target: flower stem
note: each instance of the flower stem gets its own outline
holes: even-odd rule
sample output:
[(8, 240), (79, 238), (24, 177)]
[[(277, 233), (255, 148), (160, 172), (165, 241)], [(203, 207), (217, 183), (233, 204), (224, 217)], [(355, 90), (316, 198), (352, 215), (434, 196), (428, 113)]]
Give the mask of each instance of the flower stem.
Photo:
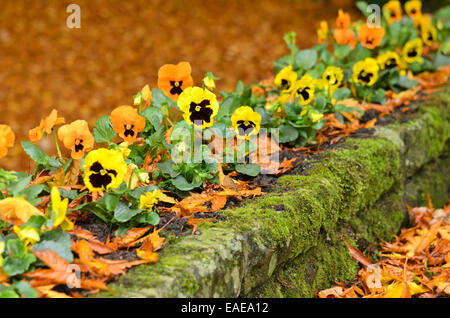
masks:
[(52, 128), (52, 132), (53, 134), (54, 140), (58, 155), (60, 161), (63, 162), (63, 160), (60, 149), (57, 139), (56, 132), (54, 128)]

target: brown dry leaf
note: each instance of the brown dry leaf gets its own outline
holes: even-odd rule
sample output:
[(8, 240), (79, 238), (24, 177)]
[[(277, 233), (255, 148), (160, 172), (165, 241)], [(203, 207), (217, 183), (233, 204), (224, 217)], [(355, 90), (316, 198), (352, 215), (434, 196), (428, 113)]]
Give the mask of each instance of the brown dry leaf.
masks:
[[(56, 252), (49, 250), (43, 251), (32, 251), (36, 256), (50, 268), (48, 269), (44, 269), (40, 268), (35, 270), (35, 271), (24, 274), (25, 277), (31, 278), (30, 285), (34, 287), (41, 286), (65, 284), (73, 280), (74, 274), (70, 265), (66, 260), (58, 256)], [(79, 282), (82, 289), (92, 289), (96, 290), (101, 289), (107, 290), (106, 286), (103, 280), (95, 279), (85, 279), (81, 278)]]
[(55, 287), (55, 285), (47, 285), (45, 286), (38, 286), (35, 288), (38, 292), (38, 293), (43, 295), (39, 297), (50, 298), (73, 298), (64, 293), (58, 292), (53, 290), (53, 287)]
[(141, 242), (140, 238), (148, 232), (152, 227), (151, 225), (141, 228), (133, 228), (127, 231), (127, 233), (121, 238), (122, 237), (117, 237), (111, 242), (109, 240), (104, 244), (108, 247), (114, 250), (116, 250), (119, 248), (127, 247), (131, 247), (135, 246)]
[(344, 241), (348, 248), (350, 255), (359, 262), (366, 267), (372, 264), (372, 262), (358, 249), (352, 246), (344, 239)]

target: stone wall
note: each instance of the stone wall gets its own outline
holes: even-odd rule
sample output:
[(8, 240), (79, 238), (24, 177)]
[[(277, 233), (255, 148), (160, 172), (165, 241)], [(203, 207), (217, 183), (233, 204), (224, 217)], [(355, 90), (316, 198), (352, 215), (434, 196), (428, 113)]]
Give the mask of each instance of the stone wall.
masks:
[(422, 103), (420, 109), (407, 122), (374, 128), (374, 134), (367, 138), (348, 138), (340, 150), (322, 152), (319, 159), (312, 161), (307, 175), (287, 175), (279, 178), (273, 192), (247, 201), (239, 209), (222, 211), (226, 221), (199, 224), (200, 235), (183, 237), (172, 241), (161, 251), (159, 263), (139, 266), (109, 285), (109, 290), (94, 297), (235, 297), (239, 296), (260, 297), (313, 297), (316, 290), (330, 287), (334, 281), (352, 280), (358, 269), (358, 264), (349, 254), (343, 239), (365, 251), (376, 259), (375, 251), (380, 241), (391, 239), (407, 221), (406, 203), (414, 206), (426, 204), (426, 194), (430, 193), (435, 206), (443, 206), (449, 197), (450, 181), (449, 138), (450, 134), (449, 109), (449, 91), (447, 87), (432, 100)]

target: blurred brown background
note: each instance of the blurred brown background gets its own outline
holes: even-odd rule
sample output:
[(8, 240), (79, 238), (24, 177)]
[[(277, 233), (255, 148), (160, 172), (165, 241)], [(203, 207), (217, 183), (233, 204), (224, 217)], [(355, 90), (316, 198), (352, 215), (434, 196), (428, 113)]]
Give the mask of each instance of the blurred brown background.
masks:
[[(16, 133), (16, 145), (5, 158), (0, 159), (0, 167), (9, 169), (30, 170), (30, 163), (20, 146), (20, 141), (28, 139), (28, 130), (38, 125), (41, 118), (48, 115), (53, 107), (69, 122), (78, 119), (86, 119), (92, 128), (98, 118), (120, 105), (131, 103), (132, 96), (147, 83), (155, 88), (158, 68), (163, 64), (188, 61), (192, 64), (194, 81), (199, 85), (204, 73), (211, 71), (221, 79), (217, 83), (219, 90), (230, 90), (240, 78), (247, 84), (271, 76), (273, 61), (287, 53), (282, 34), (296, 30), (298, 44), (302, 49), (316, 44), (316, 29), (321, 19), (326, 19), (333, 28), (339, 7), (350, 12), (355, 19), (358, 15), (353, 1), (341, 0), (294, 1), (284, 0), (141, 0), (127, 1), (111, 0), (31, 1), (27, 0), (15, 1), (2, 1), (0, 13), (0, 123), (10, 125)], [(65, 25), (68, 14), (65, 9), (71, 2), (81, 6), (81, 29), (70, 29)], [(53, 151), (52, 139), (48, 137), (39, 143), (49, 153)]]

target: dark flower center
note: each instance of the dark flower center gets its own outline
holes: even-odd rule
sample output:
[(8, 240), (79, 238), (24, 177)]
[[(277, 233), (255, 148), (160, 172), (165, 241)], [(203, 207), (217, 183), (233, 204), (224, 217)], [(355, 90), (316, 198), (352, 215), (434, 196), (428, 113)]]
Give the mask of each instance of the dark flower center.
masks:
[(134, 130), (132, 129), (134, 129), (134, 125), (126, 124), (128, 125), (124, 125), (125, 130), (124, 132), (124, 136), (126, 137), (131, 136), (132, 138), (135, 134)]
[(75, 142), (75, 152), (78, 152), (83, 150), (84, 148), (83, 143), (82, 145), (83, 141), (82, 139), (77, 139)]
[(205, 122), (208, 123), (211, 121), (211, 116), (213, 112), (211, 108), (206, 106), (210, 105), (210, 100), (203, 100), (202, 102), (198, 104), (194, 102), (191, 102), (190, 105), (189, 111), (191, 114), (189, 118), (193, 123), (200, 122), (200, 120), (202, 125), (204, 121)]
[(385, 64), (385, 67), (388, 68), (393, 68), (397, 66), (397, 62), (395, 58), (390, 58), (392, 59), (387, 60)]
[(248, 121), (240, 120), (238, 122), (237, 120), (238, 127), (238, 131), (240, 136), (245, 136), (250, 134), (254, 129), (256, 125), (252, 121)]
[(366, 39), (366, 44), (373, 44), (374, 39), (370, 37)]
[(170, 90), (170, 94), (175, 95), (180, 95), (183, 91), (181, 87), (183, 83), (183, 81), (170, 81), (170, 83), (172, 87)]
[(369, 83), (370, 81), (373, 76), (373, 74), (372, 73), (368, 73), (364, 71), (361, 71), (358, 76), (358, 79), (365, 83)]
[(302, 89), (297, 90), (297, 93), (302, 97), (304, 101), (307, 101), (309, 99), (310, 95), (309, 91), (307, 91), (311, 88), (307, 87), (305, 87)]
[(412, 9), (411, 9), (410, 13), (414, 15), (415, 13), (416, 15), (416, 11), (417, 12), (415, 8), (414, 8)]
[(89, 176), (89, 180), (93, 186), (93, 187), (102, 189), (106, 189), (108, 185), (112, 182), (112, 178), (111, 175), (116, 176), (117, 176), (117, 172), (115, 170), (109, 169), (105, 171), (102, 165), (97, 161), (92, 165), (90, 169), (93, 173)]
[(333, 76), (333, 77), (329, 75), (327, 75), (326, 78), (328, 82), (332, 85), (336, 84), (337, 83), (337, 79), (336, 76)]
[(281, 80), (281, 85), (283, 90), (286, 90), (290, 88), (290, 84), (288, 80), (284, 79)]
[(431, 41), (433, 40), (433, 36), (432, 32), (428, 32), (428, 40)]
[(413, 58), (411, 57), (416, 57), (417, 55), (417, 51), (414, 47), (412, 50), (408, 51), (407, 56)]

